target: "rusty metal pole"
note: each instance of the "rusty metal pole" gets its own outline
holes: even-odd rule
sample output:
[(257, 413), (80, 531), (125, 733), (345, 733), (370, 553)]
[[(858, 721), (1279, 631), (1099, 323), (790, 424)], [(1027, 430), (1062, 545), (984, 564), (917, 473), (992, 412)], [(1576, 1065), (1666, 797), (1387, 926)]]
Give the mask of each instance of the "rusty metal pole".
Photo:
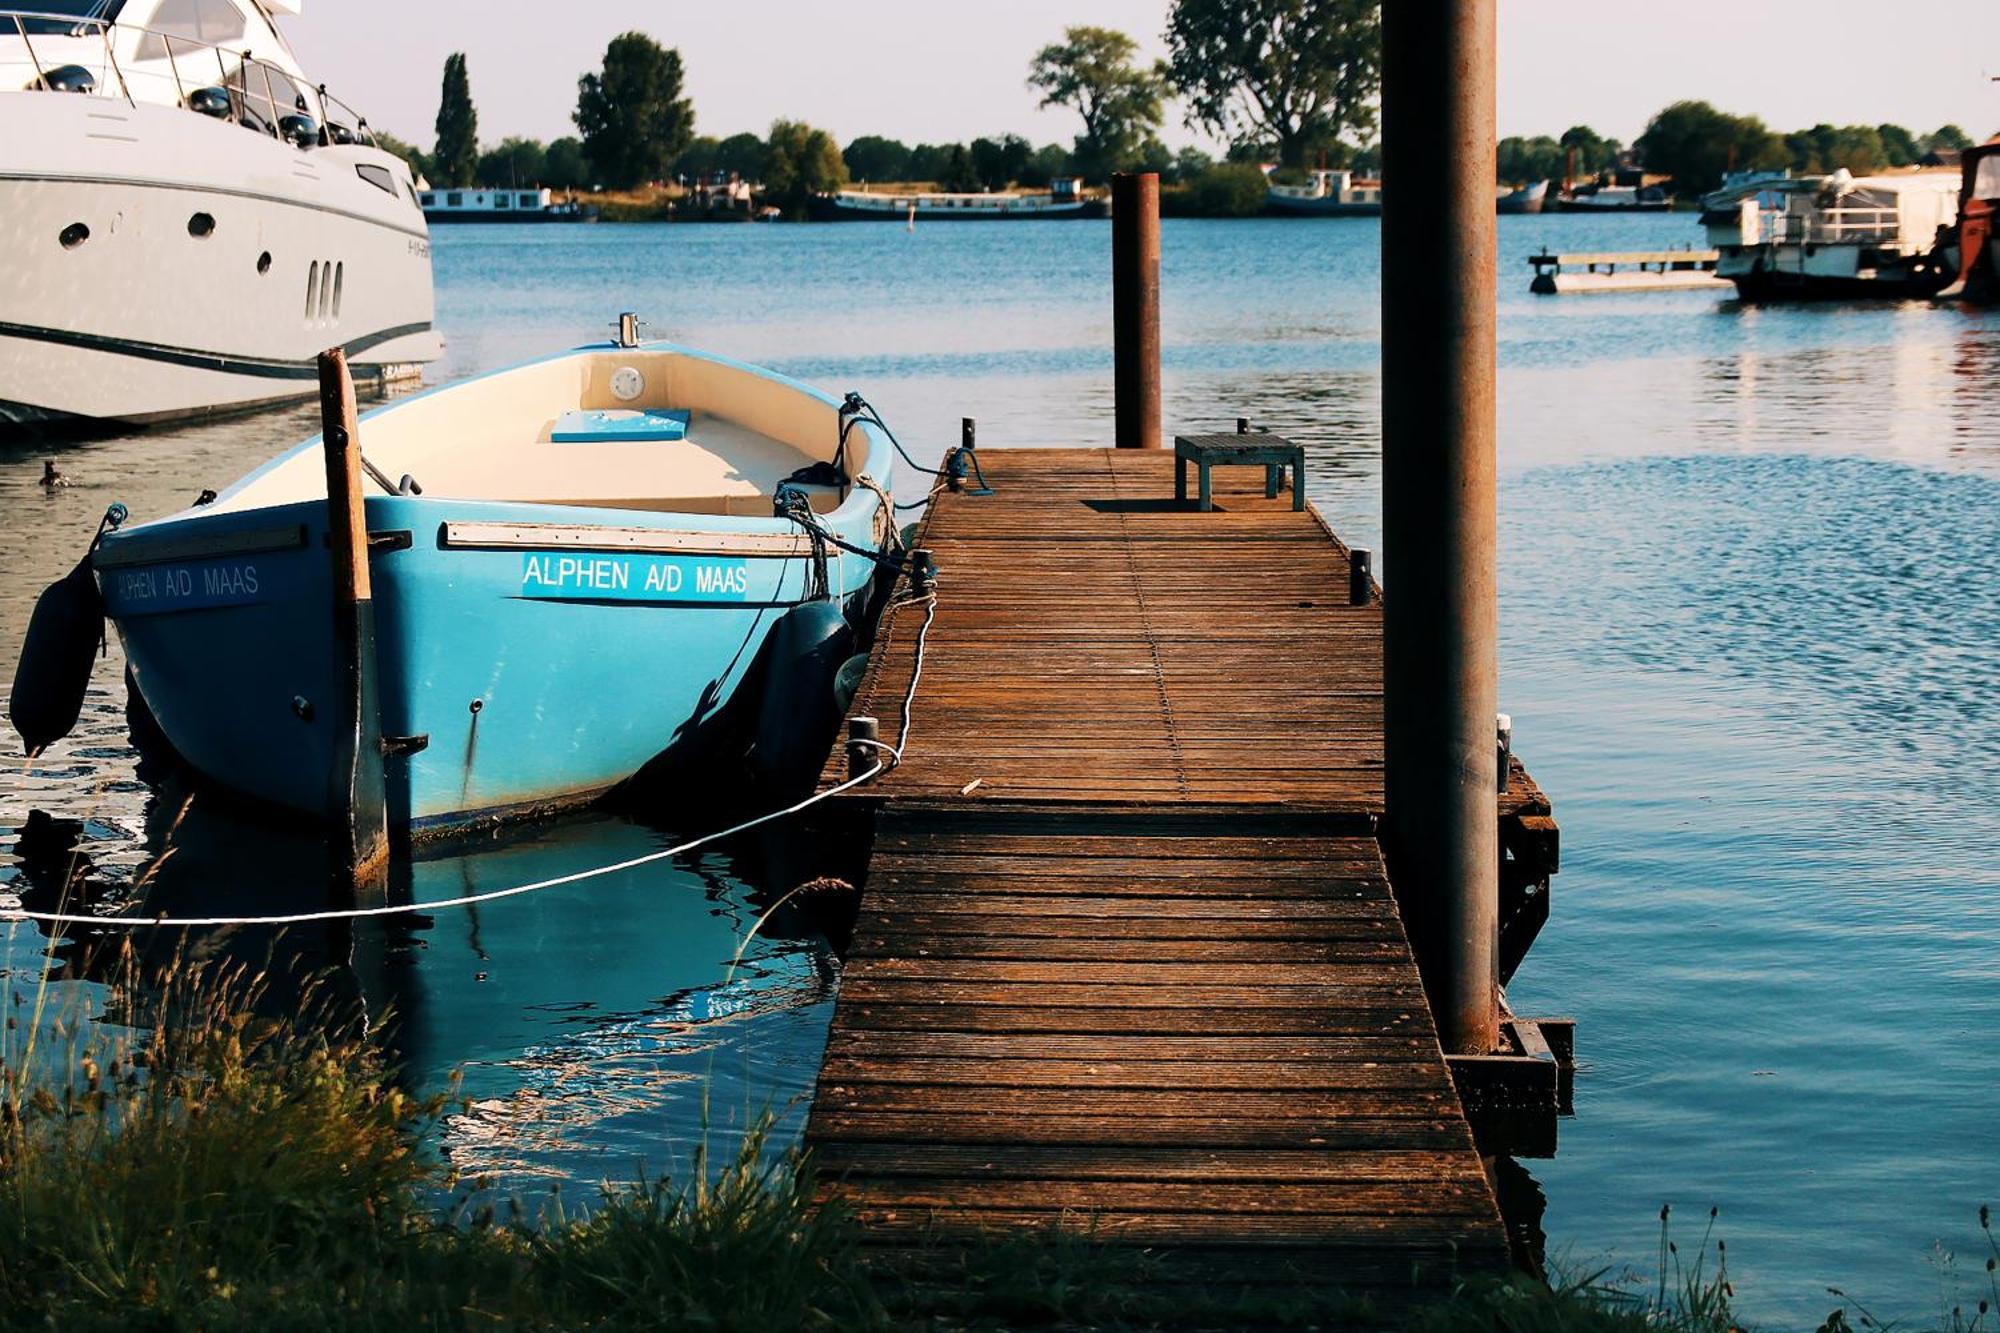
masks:
[(1488, 1053), (1497, 1047), (1498, 852), (1494, 770), (1497, 687), (1495, 545), (1495, 0), (1399, 0), (1383, 6), (1383, 153), (1386, 179), (1382, 225), (1384, 613), (1387, 849), (1444, 1048), (1449, 1053)]
[(386, 896), (388, 853), (385, 777), (377, 701), (375, 636), (355, 392), (341, 347), (320, 353), (318, 364), (327, 491), (327, 518), (335, 647), (341, 672), (341, 697), (333, 701), (330, 719), (335, 729), (329, 799), (335, 891), (362, 901)]
[(1154, 173), (1115, 173), (1112, 179), (1113, 275), (1116, 445), (1121, 448), (1163, 448), (1161, 405), (1159, 273), (1160, 259), (1158, 175)]

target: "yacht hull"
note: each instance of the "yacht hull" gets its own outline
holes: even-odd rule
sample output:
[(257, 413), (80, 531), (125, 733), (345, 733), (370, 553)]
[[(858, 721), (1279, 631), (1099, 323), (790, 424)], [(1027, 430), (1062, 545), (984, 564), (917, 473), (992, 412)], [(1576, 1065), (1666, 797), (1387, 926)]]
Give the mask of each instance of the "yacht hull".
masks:
[(173, 107), (43, 93), (0, 93), (0, 245), (13, 261), (0, 268), (0, 403), (0, 422), (63, 418), (142, 422), (298, 400), (317, 392), (313, 356), (328, 346), (345, 345), (360, 378), (392, 380), (436, 357), (428, 232), (413, 198), (372, 184), (357, 167), (398, 182), (401, 165), (380, 150), (356, 144), (301, 150), (275, 138)]

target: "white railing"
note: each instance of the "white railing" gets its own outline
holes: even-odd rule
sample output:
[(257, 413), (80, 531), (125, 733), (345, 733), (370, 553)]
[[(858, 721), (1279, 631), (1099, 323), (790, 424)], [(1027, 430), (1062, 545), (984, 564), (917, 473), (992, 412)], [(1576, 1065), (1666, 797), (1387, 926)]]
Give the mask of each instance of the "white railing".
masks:
[(1896, 208), (1833, 207), (1816, 209), (1810, 213), (1798, 214), (1766, 209), (1760, 213), (1760, 231), (1763, 240), (1773, 243), (1842, 243), (1899, 242), (1901, 238), (1900, 216)]
[[(255, 57), (250, 50), (235, 50), (187, 36), (95, 17), (7, 9), (0, 12), (0, 87), (116, 97), (136, 106), (140, 101), (176, 106), (299, 143), (375, 142), (364, 118), (324, 89), (302, 84), (286, 69)], [(140, 39), (121, 64), (115, 38), (134, 33)], [(335, 111), (348, 117), (345, 122), (333, 120)], [(3, 50), (18, 42), (18, 53)]]

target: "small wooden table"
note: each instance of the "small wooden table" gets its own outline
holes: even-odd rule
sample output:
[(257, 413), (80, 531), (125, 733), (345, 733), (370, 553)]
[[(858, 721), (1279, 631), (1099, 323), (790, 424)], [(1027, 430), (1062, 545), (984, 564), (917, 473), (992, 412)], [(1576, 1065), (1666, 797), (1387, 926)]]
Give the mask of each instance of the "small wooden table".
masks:
[(1206, 434), (1175, 437), (1176, 475), (1176, 500), (1187, 499), (1187, 466), (1193, 461), (1199, 469), (1199, 511), (1206, 512), (1213, 510), (1211, 468), (1216, 465), (1264, 465), (1266, 474), (1266, 498), (1276, 498), (1286, 466), (1290, 467), (1294, 511), (1304, 509), (1303, 448), (1279, 436), (1262, 432)]

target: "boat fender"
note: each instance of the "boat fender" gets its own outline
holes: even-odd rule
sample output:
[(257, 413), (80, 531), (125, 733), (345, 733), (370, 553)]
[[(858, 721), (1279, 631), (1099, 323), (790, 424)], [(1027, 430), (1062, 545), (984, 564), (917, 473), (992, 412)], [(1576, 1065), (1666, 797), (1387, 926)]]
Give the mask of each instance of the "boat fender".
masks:
[(22, 738), (30, 757), (40, 755), (47, 746), (69, 734), (79, 718), (94, 661), (103, 638), (103, 605), (87, 555), (68, 575), (47, 587), (37, 599), (18, 661), (9, 702), (9, 719)]
[(793, 607), (774, 626), (767, 644), (763, 686), (750, 761), (757, 782), (768, 790), (786, 792), (809, 788), (826, 756), (842, 712), (836, 708), (835, 678), (854, 649), (854, 631), (833, 601), (813, 601)]
[(9, 698), (8, 715), (31, 759), (70, 733), (79, 718), (95, 658), (104, 639), (104, 607), (92, 570), (92, 555), (104, 532), (124, 521), (125, 507), (115, 504), (109, 508), (88, 553), (67, 576), (48, 586), (38, 598), (23, 642)]
[(836, 712), (843, 717), (849, 711), (858, 692), (870, 658), (868, 653), (862, 652), (849, 657), (836, 674), (834, 682), (834, 700)]

